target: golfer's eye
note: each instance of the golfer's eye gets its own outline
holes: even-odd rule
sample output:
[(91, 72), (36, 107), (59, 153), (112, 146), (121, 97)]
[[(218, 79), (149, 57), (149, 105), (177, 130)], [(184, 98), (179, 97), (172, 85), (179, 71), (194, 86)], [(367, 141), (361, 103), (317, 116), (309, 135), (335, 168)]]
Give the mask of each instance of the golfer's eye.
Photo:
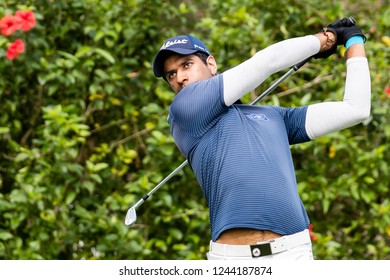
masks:
[(166, 77), (167, 79), (168, 80), (169, 80), (175, 77), (176, 75), (176, 73), (174, 72), (170, 72), (172, 73), (168, 73)]
[(184, 68), (188, 68), (194, 63), (192, 62), (187, 62), (184, 64)]

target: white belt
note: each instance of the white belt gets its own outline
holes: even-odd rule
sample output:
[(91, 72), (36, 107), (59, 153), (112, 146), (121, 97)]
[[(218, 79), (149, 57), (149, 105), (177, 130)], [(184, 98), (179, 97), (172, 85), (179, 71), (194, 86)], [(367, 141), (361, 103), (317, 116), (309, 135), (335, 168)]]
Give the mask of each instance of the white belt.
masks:
[(210, 252), (217, 255), (220, 255), (236, 257), (261, 257), (278, 253), (306, 244), (311, 243), (310, 235), (308, 229), (291, 235), (286, 235), (282, 237), (270, 240), (263, 242), (259, 242), (253, 245), (237, 245), (223, 244), (210, 241)]

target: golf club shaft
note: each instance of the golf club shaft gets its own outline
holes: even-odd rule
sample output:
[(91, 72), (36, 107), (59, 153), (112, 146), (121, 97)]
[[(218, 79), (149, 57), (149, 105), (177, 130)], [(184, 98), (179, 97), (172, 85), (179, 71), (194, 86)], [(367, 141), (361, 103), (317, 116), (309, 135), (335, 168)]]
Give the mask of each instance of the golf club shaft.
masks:
[(142, 198), (135, 204), (134, 203), (133, 207), (136, 208), (142, 204), (155, 192), (172, 177), (182, 169), (188, 162), (186, 159), (182, 164), (181, 164), (167, 176), (158, 184)]
[[(295, 72), (300, 68), (308, 61), (312, 58), (310, 57), (306, 59), (295, 65), (286, 73), (280, 78), (269, 88), (258, 97), (252, 102), (251, 101), (250, 105), (254, 105), (264, 98), (266, 96), (271, 92), (281, 83), (288, 77)], [(164, 184), (172, 177), (180, 171), (188, 162), (188, 160), (186, 160), (182, 163), (166, 177), (159, 183), (141, 199), (128, 210), (132, 209), (131, 208), (135, 209), (145, 202), (150, 196), (154, 193)]]
[(251, 101), (250, 105), (254, 105), (264, 98), (266, 96), (271, 92), (278, 86), (279, 86), (281, 82), (282, 82), (288, 77), (298, 70), (300, 68), (308, 61), (312, 58), (310, 57), (306, 59), (295, 65), (287, 72), (281, 77), (265, 91), (260, 95), (252, 102)]

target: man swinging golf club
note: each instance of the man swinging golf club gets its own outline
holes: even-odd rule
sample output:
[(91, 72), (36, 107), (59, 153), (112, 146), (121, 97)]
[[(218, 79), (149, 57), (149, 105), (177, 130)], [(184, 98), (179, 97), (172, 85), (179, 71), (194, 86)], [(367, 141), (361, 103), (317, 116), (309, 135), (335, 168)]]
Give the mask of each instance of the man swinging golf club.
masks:
[[(209, 208), (211, 232), (210, 250), (207, 255), (207, 259), (313, 259), (311, 242), (308, 230), (309, 219), (298, 193), (296, 179), (289, 145), (309, 141), (324, 135), (359, 123), (369, 117), (371, 88), (369, 68), (364, 48), (365, 37), (352, 18), (345, 18), (330, 25), (318, 34), (289, 39), (272, 45), (260, 51), (251, 58), (231, 69), (217, 75), (217, 62), (202, 41), (190, 35), (181, 35), (166, 40), (154, 59), (153, 68), (155, 75), (166, 80), (176, 95), (170, 107), (168, 120), (174, 140), (194, 172), (206, 198)], [(274, 106), (252, 106), (234, 103), (244, 95), (254, 89), (272, 74), (313, 56), (317, 58), (326, 58), (335, 52), (338, 45), (346, 45), (346, 81), (343, 101), (327, 102), (295, 108), (285, 108)]]

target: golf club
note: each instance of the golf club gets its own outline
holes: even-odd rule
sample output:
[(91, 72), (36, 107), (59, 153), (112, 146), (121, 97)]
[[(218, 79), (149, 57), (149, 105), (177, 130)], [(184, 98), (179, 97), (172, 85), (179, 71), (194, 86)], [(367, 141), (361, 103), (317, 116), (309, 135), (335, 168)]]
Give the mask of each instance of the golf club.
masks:
[[(181, 164), (157, 185), (148, 193), (130, 208), (128, 210), (125, 219), (125, 225), (129, 226), (136, 222), (137, 217), (136, 213), (136, 209), (142, 204), (155, 192), (172, 177), (180, 171), (189, 161), (186, 160)], [(254, 100), (250, 105), (254, 105), (260, 101), (271, 92), (288, 77), (294, 73), (310, 60), (313, 57), (309, 57), (293, 66), (293, 67), (275, 82), (265, 91)], [(356, 24), (356, 20), (352, 17), (347, 17), (349, 18), (344, 18), (336, 22), (332, 23), (332, 26), (336, 28), (344, 26), (352, 26)]]

